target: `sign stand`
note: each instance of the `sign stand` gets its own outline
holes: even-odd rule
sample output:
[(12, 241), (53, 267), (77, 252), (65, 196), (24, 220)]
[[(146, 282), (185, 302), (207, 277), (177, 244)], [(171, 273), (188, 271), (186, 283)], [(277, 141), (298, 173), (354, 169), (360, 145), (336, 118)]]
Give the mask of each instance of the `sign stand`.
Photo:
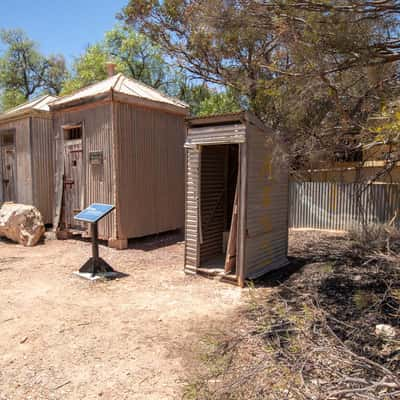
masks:
[(98, 222), (93, 222), (95, 223), (91, 223), (92, 245), (92, 257), (79, 269), (79, 273), (90, 273), (94, 277), (100, 274), (106, 277), (110, 273), (115, 273), (114, 269), (103, 259), (99, 255), (98, 232)]
[(116, 208), (112, 205), (95, 203), (90, 205), (88, 208), (82, 211), (73, 218), (77, 220), (87, 222), (91, 224), (92, 248), (92, 256), (79, 270), (76, 274), (80, 276), (91, 280), (98, 279), (101, 277), (106, 278), (114, 278), (119, 275), (106, 261), (99, 256), (98, 222)]

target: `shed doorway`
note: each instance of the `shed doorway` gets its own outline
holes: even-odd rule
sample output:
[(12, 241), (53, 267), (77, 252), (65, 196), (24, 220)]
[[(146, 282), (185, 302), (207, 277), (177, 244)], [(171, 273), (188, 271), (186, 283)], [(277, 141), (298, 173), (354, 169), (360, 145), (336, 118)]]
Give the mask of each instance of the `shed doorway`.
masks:
[(237, 243), (237, 232), (238, 220), (240, 183), (238, 178), (239, 156), (239, 146), (235, 144), (224, 144), (222, 145), (208, 145), (202, 146), (200, 168), (201, 193), (200, 198), (200, 248), (199, 269), (207, 273), (216, 274), (236, 275)]
[(15, 179), (16, 175), (15, 144), (15, 132), (8, 132), (0, 134), (0, 159), (1, 163), (0, 167), (1, 181), (1, 188), (2, 198), (0, 200), (5, 202), (10, 201), (16, 201), (16, 184)]
[(63, 192), (62, 221), (63, 228), (74, 230), (82, 231), (85, 229), (84, 224), (74, 219), (74, 216), (81, 211), (83, 200), (83, 187), (82, 183), (83, 165), (82, 131), (82, 126), (74, 126), (72, 127), (64, 127), (64, 169)]

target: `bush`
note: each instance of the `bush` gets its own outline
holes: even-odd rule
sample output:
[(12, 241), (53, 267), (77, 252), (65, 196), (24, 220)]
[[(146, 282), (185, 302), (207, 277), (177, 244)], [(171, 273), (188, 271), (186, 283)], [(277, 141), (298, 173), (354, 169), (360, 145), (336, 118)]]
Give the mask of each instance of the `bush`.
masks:
[(387, 254), (400, 253), (400, 230), (390, 225), (380, 224), (370, 224), (358, 229), (354, 229), (349, 232), (348, 238), (351, 242), (352, 250), (356, 252), (358, 256), (363, 256), (376, 253), (382, 253)]

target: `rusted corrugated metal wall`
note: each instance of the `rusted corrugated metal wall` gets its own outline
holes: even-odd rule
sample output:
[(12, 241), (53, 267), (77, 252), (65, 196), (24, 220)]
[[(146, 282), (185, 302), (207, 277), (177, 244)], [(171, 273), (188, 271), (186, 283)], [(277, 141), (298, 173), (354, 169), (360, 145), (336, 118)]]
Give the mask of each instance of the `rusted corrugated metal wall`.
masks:
[(217, 126), (212, 126), (196, 127), (189, 129), (187, 142), (194, 145), (197, 144), (212, 144), (237, 143), (241, 143), (245, 141), (245, 125), (238, 123), (233, 124), (228, 124)]
[[(100, 104), (81, 109), (55, 112), (54, 123), (56, 137), (56, 185), (57, 197), (62, 190), (62, 176), (64, 169), (64, 136), (62, 126), (65, 125), (82, 123), (83, 129), (83, 137), (82, 141), (83, 149), (83, 175), (84, 197), (82, 207), (85, 207), (92, 203), (97, 202), (114, 204), (114, 175), (113, 142), (112, 121), (111, 104)], [(103, 239), (115, 238), (116, 233), (115, 226), (115, 213), (112, 213), (99, 223), (99, 237)], [(89, 152), (103, 152), (103, 165), (90, 165), (89, 160)]]
[(184, 227), (184, 184), (185, 180), (184, 155), (185, 130), (184, 116), (172, 114), (158, 110), (152, 110), (127, 104), (115, 103), (115, 110), (116, 139), (117, 147), (117, 174), (118, 186), (117, 199), (119, 212), (118, 231), (118, 237), (123, 239), (144, 236)]
[(273, 132), (259, 128), (249, 124), (247, 128), (247, 206), (246, 210), (247, 230), (247, 236), (245, 250), (245, 278), (251, 278), (271, 270), (281, 267), (287, 263), (288, 230), (289, 180), (285, 154), (273, 139)]
[(54, 184), (55, 172), (55, 142), (52, 119), (48, 118), (32, 117), (31, 122), (32, 165), (33, 183), (33, 203), (40, 211), (46, 224), (53, 223), (54, 199), (54, 194), (55, 188)]
[(16, 202), (24, 204), (33, 204), (32, 181), (31, 147), (30, 136), (30, 122), (29, 118), (22, 118), (22, 119), (0, 124), (0, 131), (11, 129), (15, 129), (15, 143), (16, 165)]
[[(339, 230), (348, 230), (356, 227), (363, 223), (388, 223), (395, 215), (400, 214), (400, 184), (375, 184), (371, 185), (352, 183), (347, 184), (323, 182), (307, 182), (299, 183), (293, 181), (290, 185), (290, 228), (305, 228)], [(399, 217), (395, 223), (400, 226)]]
[(200, 191), (200, 177), (199, 175), (201, 159), (201, 151), (196, 148), (191, 148), (187, 150), (186, 183), (186, 193), (185, 216), (185, 269), (189, 266), (194, 267), (198, 267), (199, 257), (199, 239), (198, 235), (199, 229), (199, 208), (198, 210)]
[[(228, 124), (221, 125), (200, 127), (196, 126), (188, 130), (187, 142), (191, 147), (187, 149), (186, 181), (185, 226), (185, 264), (186, 270), (190, 272), (198, 266), (200, 262), (200, 244), (202, 231), (199, 227), (200, 220), (203, 228), (207, 222), (206, 218), (200, 218), (203, 200), (201, 193), (202, 190), (201, 185), (202, 180), (200, 176), (202, 152), (196, 144), (205, 144), (218, 145), (218, 143), (241, 143), (245, 142), (245, 127), (242, 123)], [(203, 147), (207, 152), (207, 145)], [(223, 164), (219, 172), (223, 171)], [(219, 250), (222, 250), (222, 244)], [(224, 160), (223, 156), (220, 160)], [(208, 174), (210, 172), (208, 167)]]

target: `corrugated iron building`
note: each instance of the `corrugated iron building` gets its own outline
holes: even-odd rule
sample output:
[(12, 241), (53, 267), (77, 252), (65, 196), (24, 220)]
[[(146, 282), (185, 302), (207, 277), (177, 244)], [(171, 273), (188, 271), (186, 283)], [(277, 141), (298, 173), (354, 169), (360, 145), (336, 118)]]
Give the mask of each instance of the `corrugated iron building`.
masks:
[(188, 135), (185, 145), (187, 149), (186, 181), (185, 272), (213, 275), (236, 282), (242, 287), (246, 279), (251, 279), (287, 264), (288, 232), (288, 178), (287, 158), (273, 131), (265, 127), (256, 117), (248, 113), (238, 113), (211, 117), (189, 119)]
[(55, 145), (52, 126), (52, 118), (48, 104), (58, 99), (50, 95), (46, 95), (14, 108), (0, 115), (0, 202), (11, 201), (36, 206), (40, 211), (46, 224), (51, 224), (53, 220), (54, 178), (54, 155)]
[(113, 247), (126, 248), (128, 239), (177, 229), (184, 227), (184, 164), (185, 118), (187, 114), (187, 105), (139, 82), (119, 74), (52, 103), (51, 107), (54, 112), (54, 125), (56, 137), (56, 196), (54, 225), (61, 230), (88, 234), (87, 227), (74, 221), (73, 216), (82, 209), (95, 202), (114, 204), (117, 209), (99, 224), (99, 236)]

